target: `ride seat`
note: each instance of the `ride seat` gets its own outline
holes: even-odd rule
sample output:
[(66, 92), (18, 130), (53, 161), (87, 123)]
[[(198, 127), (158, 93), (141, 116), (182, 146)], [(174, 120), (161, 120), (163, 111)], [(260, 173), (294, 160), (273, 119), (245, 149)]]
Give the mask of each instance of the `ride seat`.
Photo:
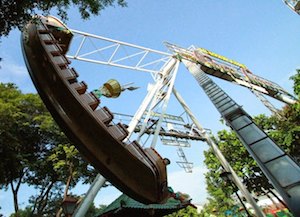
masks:
[(112, 120), (114, 116), (113, 115), (110, 111), (105, 105), (104, 107), (95, 111), (96, 117), (102, 122), (106, 125), (108, 126), (108, 125)]
[(95, 110), (98, 106), (100, 102), (100, 100), (92, 93), (86, 93), (81, 95), (80, 96), (81, 100), (86, 104), (89, 105), (92, 110)]
[(122, 141), (127, 137), (128, 133), (127, 129), (122, 125), (124, 124), (119, 123), (118, 124), (111, 126), (108, 127), (108, 130), (109, 132), (116, 140), (121, 141)]
[[(61, 71), (61, 75), (71, 83), (73, 83), (77, 81), (78, 74), (76, 72), (73, 68), (69, 69), (71, 68), (67, 68), (62, 70)], [(84, 90), (83, 94), (85, 92)]]
[(87, 88), (87, 84), (83, 81), (79, 82), (76, 82), (71, 84), (71, 87), (76, 90), (79, 94), (84, 94), (86, 92)]

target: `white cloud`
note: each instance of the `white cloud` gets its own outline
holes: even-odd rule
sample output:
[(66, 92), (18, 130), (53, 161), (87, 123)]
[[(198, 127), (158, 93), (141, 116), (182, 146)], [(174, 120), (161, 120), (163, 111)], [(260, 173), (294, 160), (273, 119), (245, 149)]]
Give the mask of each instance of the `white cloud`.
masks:
[(170, 173), (168, 176), (168, 184), (173, 188), (175, 192), (180, 191), (180, 192), (189, 194), (193, 200), (191, 201), (194, 203), (201, 204), (205, 203), (207, 195), (206, 188), (204, 173), (208, 170), (204, 167), (199, 167), (201, 166), (197, 167), (194, 167), (192, 173), (187, 173), (183, 170), (178, 171)]
[(3, 57), (3, 59), (0, 63), (1, 68), (0, 69), (0, 82), (6, 83), (9, 82), (15, 83), (23, 92), (36, 92), (31, 80), (28, 72), (27, 69), (23, 63), (23, 62), (18, 63), (10, 58), (8, 57)]

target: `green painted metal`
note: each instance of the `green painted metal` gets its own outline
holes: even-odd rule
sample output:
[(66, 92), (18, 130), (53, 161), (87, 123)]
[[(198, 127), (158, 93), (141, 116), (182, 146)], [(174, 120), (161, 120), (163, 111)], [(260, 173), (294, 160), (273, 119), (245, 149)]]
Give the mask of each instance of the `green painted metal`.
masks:
[(146, 205), (135, 200), (131, 198), (124, 194), (123, 194), (119, 197), (98, 214), (96, 216), (100, 216), (106, 213), (117, 213), (123, 209), (145, 209), (143, 210), (152, 209), (167, 209), (171, 210), (178, 209), (185, 207), (190, 204), (189, 201), (183, 203), (178, 199), (176, 199), (172, 197), (169, 198), (166, 203), (162, 204), (150, 204)]

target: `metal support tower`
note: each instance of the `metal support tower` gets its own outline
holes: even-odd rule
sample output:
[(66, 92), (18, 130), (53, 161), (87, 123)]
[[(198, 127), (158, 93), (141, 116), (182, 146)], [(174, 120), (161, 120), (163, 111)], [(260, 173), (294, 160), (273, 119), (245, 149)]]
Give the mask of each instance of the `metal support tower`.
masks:
[(161, 104), (161, 110), (159, 119), (157, 123), (153, 139), (151, 145), (152, 148), (154, 148), (156, 144), (158, 139), (163, 117), (166, 111), (168, 102), (172, 91), (180, 62), (176, 58), (171, 58), (167, 64), (162, 71), (161, 74), (156, 74), (159, 76), (155, 78), (156, 83), (148, 93), (141, 105), (135, 114), (131, 122), (130, 122), (128, 130), (129, 134), (127, 138), (129, 138), (132, 134), (139, 121), (144, 115), (145, 117), (137, 140), (139, 140), (145, 132), (147, 125), (149, 119), (154, 108)]
[[(139, 136), (140, 138), (145, 132), (146, 126), (151, 114), (151, 111), (162, 103), (160, 116), (157, 125), (151, 145), (154, 149), (158, 138), (163, 116), (165, 114), (167, 106), (174, 84), (180, 61), (174, 58), (169, 58), (166, 65), (165, 65), (160, 73), (155, 74), (155, 78), (156, 82), (149, 91), (143, 102), (131, 121), (128, 128), (129, 133), (126, 139), (128, 140), (133, 133), (135, 128), (144, 115), (147, 117), (144, 120)], [(90, 188), (86, 196), (79, 207), (77, 208), (74, 216), (82, 216), (86, 213), (89, 206), (94, 199), (97, 193), (105, 183), (106, 179), (99, 174), (98, 174)]]
[[(167, 43), (167, 47), (173, 52), (173, 55), (168, 53), (163, 52), (107, 38), (75, 30), (71, 30), (75, 37), (72, 43), (76, 45), (77, 39), (77, 49), (71, 49), (67, 57), (73, 59), (129, 69), (151, 73), (155, 83), (149, 91), (142, 104), (129, 125), (129, 138), (132, 134), (139, 120), (144, 116), (144, 122), (139, 136), (140, 138), (146, 129), (148, 120), (152, 110), (160, 105), (162, 111), (158, 121), (153, 141), (150, 147), (154, 147), (158, 138), (162, 120), (170, 96), (170, 92), (173, 88), (176, 74), (178, 69), (179, 61), (176, 59), (188, 60), (189, 63), (199, 63), (205, 71), (204, 72), (251, 89), (253, 88), (257, 91), (287, 103), (294, 103), (296, 99), (276, 84), (260, 77), (250, 74), (248, 79), (241, 71), (242, 69), (235, 66), (224, 65), (224, 62), (218, 60), (216, 55), (211, 56), (210, 62), (199, 62), (195, 54), (197, 53), (202, 55), (197, 48), (186, 49)], [(212, 148), (226, 170), (232, 173), (235, 182), (248, 201), (255, 209), (257, 216), (261, 217), (264, 216), (247, 190), (240, 181), (218, 148), (204, 132), (207, 142)], [(199, 130), (203, 129), (195, 117), (193, 121)], [(300, 192), (298, 184), (296, 190)], [(209, 55), (209, 52), (204, 55)], [(234, 64), (234, 61), (229, 62)]]
[(248, 202), (253, 208), (255, 212), (258, 217), (264, 217), (265, 215), (257, 204), (256, 202), (239, 178), (226, 159), (218, 147), (215, 143), (207, 133), (190, 109), (176, 89), (173, 89), (173, 92), (178, 101), (184, 109), (198, 129), (202, 137), (206, 139), (207, 144), (211, 147), (216, 157), (217, 157), (224, 169), (232, 174), (232, 181), (234, 182), (241, 192), (245, 197)]
[(85, 196), (82, 201), (78, 206), (75, 211), (73, 215), (73, 217), (80, 217), (85, 216), (86, 213), (90, 207), (91, 204), (94, 200), (97, 194), (101, 188), (105, 183), (106, 179), (102, 176), (99, 174), (98, 174), (93, 182)]
[(269, 136), (254, 123), (250, 115), (248, 114), (216, 84), (202, 71), (198, 64), (183, 60), (183, 62), (205, 92), (225, 120), (226, 122), (237, 135), (242, 143), (251, 155), (256, 161), (261, 169), (268, 179), (279, 193), (295, 216), (300, 216), (300, 166), (275, 143)]

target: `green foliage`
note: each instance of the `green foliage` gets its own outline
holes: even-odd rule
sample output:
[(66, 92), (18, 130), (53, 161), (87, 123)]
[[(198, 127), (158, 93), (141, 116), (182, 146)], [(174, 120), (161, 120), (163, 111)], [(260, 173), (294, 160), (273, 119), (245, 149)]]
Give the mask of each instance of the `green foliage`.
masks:
[(300, 95), (300, 69), (297, 69), (296, 72), (296, 74), (290, 77), (292, 78), (289, 79), (293, 80), (294, 84), (294, 92), (298, 97), (299, 99)]
[(197, 213), (197, 209), (191, 206), (187, 206), (187, 207), (171, 214), (164, 216), (167, 217), (197, 217), (200, 215)]
[(30, 207), (27, 207), (23, 210), (20, 209), (17, 213), (14, 213), (9, 216), (11, 217), (28, 217), (32, 216), (31, 209)]
[(0, 171), (0, 187), (6, 188), (10, 186), (12, 190), (14, 197), (15, 211), (18, 212), (18, 200), (17, 195), (20, 185), (26, 182), (32, 178), (42, 180), (40, 176), (36, 176), (35, 168), (40, 169), (41, 163), (38, 167), (36, 162), (43, 162), (43, 157), (48, 149), (51, 140), (44, 132), (46, 131), (39, 127), (44, 124), (44, 120), (49, 120), (50, 116), (40, 99), (37, 95), (31, 94), (22, 94), (14, 84), (0, 84), (0, 155), (1, 159), (0, 166), (1, 170)]
[[(60, 208), (61, 204), (61, 198), (57, 198), (54, 200), (49, 201), (50, 204), (52, 209), (47, 211), (48, 212), (44, 212), (43, 217), (51, 217), (55, 216), (55, 212)], [(27, 206), (25, 209), (21, 209), (16, 213), (11, 214), (10, 217), (40, 217), (40, 215), (34, 214), (32, 212), (32, 208), (31, 206)], [(100, 211), (106, 207), (105, 205), (100, 205), (98, 208), (92, 203), (85, 216), (86, 217), (95, 217)], [(75, 195), (74, 197), (76, 197)]]
[(205, 157), (205, 163), (208, 169), (208, 171), (205, 175), (206, 182), (207, 186), (207, 192), (209, 193), (209, 197), (208, 199), (209, 203), (205, 206), (201, 216), (206, 216), (203, 214), (208, 213), (213, 214), (217, 209), (221, 214), (234, 205), (234, 201), (232, 200), (231, 196), (235, 190), (229, 183), (225, 183), (222, 179), (220, 175), (222, 171), (221, 168), (222, 168), (220, 163), (217, 159), (213, 153), (211, 149), (210, 149), (204, 153)]
[[(69, 141), (56, 124), (42, 102), (37, 94), (22, 94), (14, 84), (0, 84), (0, 166), (0, 188), (8, 189), (9, 186), (12, 191), (14, 198), (15, 212), (18, 212), (18, 192), (20, 185), (25, 183), (35, 188), (37, 194), (29, 196), (29, 201), (31, 214), (39, 216), (45, 215), (53, 216), (60, 204), (62, 200), (63, 193), (80, 181), (87, 183), (96, 175), (96, 170), (83, 160), (74, 146)], [(65, 191), (62, 190), (66, 184)], [(21, 213), (24, 213), (28, 211), (27, 209)]]
[(298, 101), (297, 103), (289, 106), (284, 107), (281, 112), (282, 118), (277, 118), (273, 116), (268, 117), (261, 115), (254, 119), (269, 135), (273, 139), (288, 153), (298, 161), (300, 162), (300, 152), (299, 148), (300, 142), (299, 137), (300, 139), (300, 104)]
[(35, 96), (31, 94), (27, 94), (23, 95), (13, 84), (0, 84), (0, 157), (2, 160), (0, 166), (0, 184), (6, 188), (12, 181), (25, 175), (26, 169), (39, 158), (37, 151), (40, 151), (44, 138), (41, 136), (37, 126), (38, 124), (34, 119), (35, 116), (43, 116), (46, 111), (40, 100)]
[(99, 207), (97, 207), (93, 204), (95, 203), (91, 204), (91, 205), (85, 216), (86, 217), (93, 217), (98, 216), (96, 215), (107, 207), (106, 205), (99, 205)]
[(78, 151), (75, 147), (69, 143), (59, 144), (54, 147), (51, 151), (49, 156), (47, 160), (52, 166), (53, 164), (53, 169), (59, 177), (66, 181), (68, 177), (71, 176), (71, 186), (74, 186), (80, 179), (84, 183), (90, 183), (92, 180), (89, 178), (95, 177), (96, 173), (93, 167), (90, 166), (87, 162), (83, 160)]
[(21, 1), (15, 0), (2, 0), (0, 3), (0, 37), (8, 35), (11, 30), (15, 28), (21, 29), (28, 20), (31, 19), (32, 15), (38, 14), (42, 12), (48, 14), (52, 8), (58, 10), (58, 15), (63, 19), (67, 19), (67, 11), (71, 5), (77, 7), (83, 19), (88, 19), (92, 15), (97, 15), (105, 8), (109, 6), (113, 6), (117, 1), (117, 5), (124, 7), (128, 4), (123, 0), (56, 0), (52, 1), (46, 0), (25, 0)]

